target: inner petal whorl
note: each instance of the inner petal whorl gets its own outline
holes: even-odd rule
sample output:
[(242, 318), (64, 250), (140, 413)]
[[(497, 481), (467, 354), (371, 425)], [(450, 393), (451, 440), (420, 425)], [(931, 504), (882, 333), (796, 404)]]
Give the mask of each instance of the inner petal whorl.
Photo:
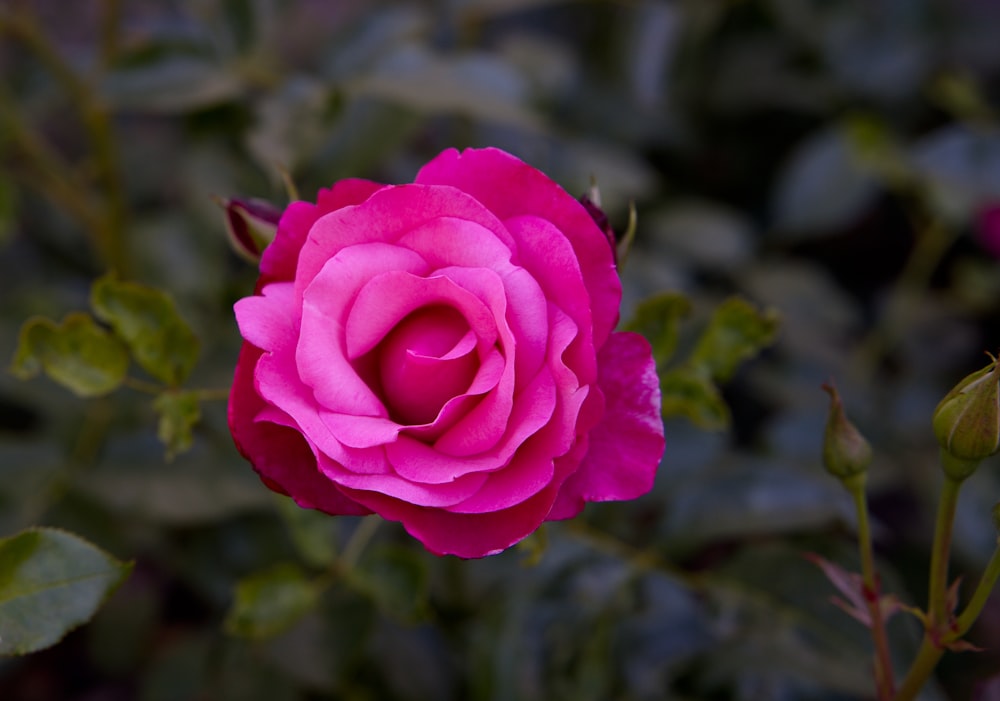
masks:
[(433, 305), (416, 310), (403, 319), (380, 343), (378, 351), (378, 369), (383, 395), (383, 401), (395, 420), (403, 424), (418, 425), (433, 422), (443, 405), (451, 398), (466, 391), (475, 376), (479, 363), (476, 351), (476, 339), (466, 319), (453, 306)]

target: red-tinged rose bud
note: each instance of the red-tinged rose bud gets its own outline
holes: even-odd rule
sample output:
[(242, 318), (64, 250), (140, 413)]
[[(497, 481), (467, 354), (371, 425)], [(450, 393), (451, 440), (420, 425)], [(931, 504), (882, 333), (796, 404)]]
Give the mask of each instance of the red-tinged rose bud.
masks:
[(233, 250), (239, 255), (250, 262), (257, 263), (266, 247), (274, 240), (282, 212), (267, 201), (253, 198), (243, 198), (223, 199), (219, 198), (218, 202), (225, 210), (226, 231)]
[(965, 377), (944, 397), (935, 410), (932, 423), (934, 432), (941, 446), (945, 471), (952, 479), (964, 479), (974, 472), (979, 462), (1000, 450), (1000, 377), (997, 358), (991, 356), (991, 362), (988, 366)]
[[(609, 222), (609, 218), (600, 206), (588, 195), (582, 195), (579, 200), (600, 230), (603, 232), (608, 241), (613, 253), (616, 252), (616, 240), (615, 233)], [(596, 195), (596, 191), (591, 194)]]
[(869, 443), (847, 417), (844, 411), (842, 402), (836, 388), (831, 382), (821, 387), (832, 397), (824, 435), (823, 454), (823, 462), (827, 471), (843, 481), (865, 473), (872, 459), (872, 451)]

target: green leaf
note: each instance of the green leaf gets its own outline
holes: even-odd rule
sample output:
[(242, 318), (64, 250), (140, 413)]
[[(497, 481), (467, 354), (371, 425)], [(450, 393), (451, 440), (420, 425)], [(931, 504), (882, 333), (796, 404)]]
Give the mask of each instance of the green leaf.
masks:
[(64, 531), (48, 528), (33, 528), (0, 540), (0, 655), (18, 655), (32, 652), (54, 645), (69, 631), (89, 620), (106, 599), (130, 572), (132, 565), (119, 561), (80, 537)]
[(201, 419), (201, 409), (197, 391), (165, 391), (156, 398), (153, 406), (159, 415), (158, 436), (165, 446), (168, 460), (192, 447), (192, 428)]
[(226, 631), (237, 636), (260, 640), (274, 636), (288, 629), (313, 608), (318, 600), (319, 591), (315, 583), (309, 580), (301, 569), (293, 565), (285, 563), (246, 577), (237, 584), (234, 603), (225, 620)]
[(127, 350), (120, 341), (103, 329), (87, 314), (75, 313), (66, 316), (61, 325), (40, 317), (29, 319), (22, 327), (19, 338), (19, 344), (11, 365), (11, 372), (21, 379), (28, 379), (43, 371), (52, 379), (80, 396), (99, 396), (115, 390), (125, 379), (129, 361)]
[(625, 330), (634, 331), (641, 334), (650, 342), (657, 365), (661, 366), (671, 358), (676, 349), (678, 338), (678, 328), (680, 321), (691, 312), (691, 301), (682, 294), (675, 292), (666, 292), (644, 300), (637, 306), (634, 316), (625, 326)]
[(399, 620), (412, 622), (422, 619), (426, 614), (428, 583), (428, 572), (425, 560), (412, 550), (387, 546), (368, 551), (357, 567), (349, 572), (349, 581), (357, 589), (371, 598), (382, 613)]
[(91, 292), (91, 303), (98, 317), (111, 325), (117, 335), (125, 341), (139, 365), (152, 376), (171, 386), (177, 386), (187, 378), (197, 358), (198, 352), (198, 338), (178, 313), (172, 299), (165, 292), (133, 283), (118, 281), (106, 275), (95, 282)]
[(779, 327), (778, 313), (771, 309), (760, 311), (744, 300), (731, 297), (716, 309), (708, 326), (698, 341), (689, 362), (706, 369), (710, 376), (717, 381), (726, 381), (732, 376), (741, 362), (753, 357), (774, 341)]
[(684, 365), (661, 374), (662, 413), (665, 418), (684, 417), (704, 430), (723, 430), (729, 426), (730, 412), (718, 389), (711, 379), (696, 368), (689, 365)]
[(290, 497), (275, 495), (278, 505), (278, 509), (289, 531), (290, 536), (299, 554), (308, 565), (319, 568), (326, 568), (333, 564), (336, 557), (336, 546), (335, 520), (328, 514), (316, 510), (299, 507)]

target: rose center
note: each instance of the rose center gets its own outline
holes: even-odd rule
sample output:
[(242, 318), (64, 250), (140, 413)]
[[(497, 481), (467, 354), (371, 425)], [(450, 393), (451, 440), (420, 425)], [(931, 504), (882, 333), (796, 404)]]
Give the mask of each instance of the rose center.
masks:
[(396, 421), (413, 425), (426, 424), (434, 421), (444, 404), (451, 398), (464, 392), (472, 382), (479, 365), (476, 349), (476, 338), (464, 317), (452, 307), (438, 305), (423, 308), (408, 315), (386, 336), (379, 346), (378, 367), (384, 402)]

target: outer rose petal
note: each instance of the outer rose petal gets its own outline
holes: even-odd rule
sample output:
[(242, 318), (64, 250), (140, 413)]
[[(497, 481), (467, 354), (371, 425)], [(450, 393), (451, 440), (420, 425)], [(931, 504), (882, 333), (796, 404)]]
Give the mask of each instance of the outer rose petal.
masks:
[(381, 183), (360, 179), (347, 179), (336, 182), (330, 189), (319, 190), (317, 204), (294, 202), (289, 205), (279, 222), (276, 238), (265, 250), (260, 263), (261, 279), (258, 287), (273, 280), (290, 280), (294, 278), (300, 251), (309, 231), (319, 217), (347, 206), (361, 203), (374, 192), (383, 187)]
[(563, 485), (548, 521), (574, 517), (582, 508), (585, 501), (632, 500), (650, 490), (665, 446), (658, 379), (648, 342), (637, 333), (613, 333), (598, 355), (599, 375), (598, 384), (605, 396), (606, 406), (602, 421), (589, 432), (589, 449), (579, 468)]
[(336, 515), (364, 515), (372, 512), (349, 498), (319, 472), (316, 458), (302, 434), (294, 428), (266, 421), (256, 421), (257, 417), (266, 404), (253, 389), (253, 372), (261, 351), (249, 344), (244, 344), (238, 361), (228, 410), (230, 426), (238, 449), (251, 463), (265, 484), (276, 491), (292, 496), (300, 506), (317, 509)]

